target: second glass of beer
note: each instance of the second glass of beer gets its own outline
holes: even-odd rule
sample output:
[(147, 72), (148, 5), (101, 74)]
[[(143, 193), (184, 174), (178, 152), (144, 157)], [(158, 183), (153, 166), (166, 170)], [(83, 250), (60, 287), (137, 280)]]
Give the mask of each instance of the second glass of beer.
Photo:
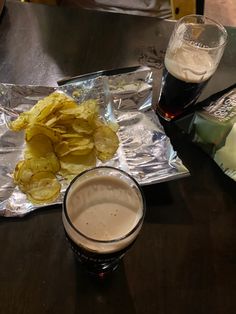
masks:
[(224, 27), (219, 23), (211, 19), (201, 15), (188, 15), (179, 20), (176, 24), (168, 45), (164, 61), (164, 67), (162, 80), (161, 91), (157, 108), (157, 113), (163, 118), (168, 121), (176, 118), (180, 116), (191, 106), (195, 104), (203, 89), (216, 70), (223, 54), (227, 39), (227, 33)]
[(87, 272), (98, 277), (103, 277), (107, 274), (116, 269), (127, 250), (131, 247), (138, 235), (143, 223), (145, 212), (145, 203), (143, 194), (137, 182), (128, 174), (121, 170), (111, 167), (98, 167), (86, 171), (77, 176), (71, 183), (65, 194), (63, 205), (63, 222), (66, 235), (69, 242), (79, 262)]

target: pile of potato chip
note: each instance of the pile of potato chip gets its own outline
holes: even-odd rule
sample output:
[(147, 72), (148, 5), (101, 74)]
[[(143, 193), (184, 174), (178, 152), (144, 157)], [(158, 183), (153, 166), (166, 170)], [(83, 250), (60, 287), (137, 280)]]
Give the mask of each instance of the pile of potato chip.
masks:
[(14, 180), (22, 192), (26, 193), (27, 197), (32, 203), (39, 204), (44, 204), (49, 203), (56, 199), (60, 192), (61, 186), (58, 180), (58, 175), (66, 179), (70, 180), (81, 172), (96, 165), (97, 158), (103, 162), (105, 162), (113, 157), (119, 145), (119, 141), (116, 134), (117, 128), (104, 123), (99, 117), (99, 105), (97, 101), (93, 99), (85, 101), (78, 105), (72, 98), (61, 92), (57, 91), (37, 102), (34, 107), (30, 110), (21, 114), (16, 120), (11, 123), (10, 128), (15, 131), (25, 130), (25, 135), (26, 147), (24, 153), (24, 159), (18, 162), (15, 168), (14, 175)]

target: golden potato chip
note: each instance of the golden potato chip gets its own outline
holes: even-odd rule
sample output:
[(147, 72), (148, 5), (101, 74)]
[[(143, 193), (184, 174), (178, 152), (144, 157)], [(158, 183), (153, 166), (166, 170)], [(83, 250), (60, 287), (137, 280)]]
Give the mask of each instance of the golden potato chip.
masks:
[(27, 142), (31, 140), (31, 138), (38, 134), (43, 134), (50, 138), (50, 139), (53, 143), (58, 142), (61, 140), (61, 134), (53, 129), (41, 124), (37, 123), (33, 124), (35, 125), (30, 125), (26, 130), (25, 134), (25, 138)]
[(20, 179), (20, 180), (27, 181), (28, 176), (30, 176), (26, 174), (29, 173), (34, 174), (40, 171), (47, 171), (55, 173), (59, 171), (60, 167), (60, 164), (58, 159), (54, 153), (50, 153), (44, 157), (34, 157), (27, 159), (24, 160), (24, 163), (20, 166), (18, 175)]
[(24, 163), (24, 160), (20, 160), (16, 165), (15, 167), (14, 176), (13, 175), (14, 179), (15, 184), (16, 183), (18, 182), (20, 178), (19, 179), (20, 171), (20, 170)]
[(114, 122), (108, 122), (107, 124), (109, 127), (111, 129), (115, 132), (117, 132), (119, 128), (119, 127), (118, 123)]
[(44, 134), (39, 134), (41, 133), (34, 135), (26, 144), (26, 148), (24, 156), (27, 160), (27, 158), (38, 157), (45, 157), (45, 155), (46, 155), (53, 152), (54, 151), (53, 147), (52, 142), (49, 137)]
[[(54, 126), (58, 124), (64, 124), (62, 125), (68, 124), (72, 124), (73, 120), (74, 122), (75, 116), (75, 115), (62, 114), (58, 114), (56, 117), (54, 124)], [(72, 110), (75, 111), (75, 109)]]
[(51, 128), (58, 133), (63, 134), (67, 132), (67, 126), (63, 125), (57, 125)]
[(24, 186), (25, 185), (29, 182), (30, 179), (33, 174), (32, 170), (29, 167), (28, 169), (26, 163), (25, 165), (25, 160), (22, 160), (18, 162), (15, 168), (14, 175), (14, 180), (15, 184), (22, 185)]
[(29, 111), (29, 123), (31, 124), (45, 121), (47, 117), (56, 111), (64, 107), (77, 108), (77, 104), (72, 98), (68, 96), (63, 93), (57, 91), (38, 101), (36, 105)]
[(99, 112), (99, 108), (97, 100), (92, 99), (88, 99), (90, 100), (85, 101), (79, 105), (81, 106), (77, 107), (80, 108), (81, 112), (80, 113), (77, 117), (88, 121), (90, 123), (96, 118)]
[(38, 101), (32, 108), (32, 109), (27, 112), (21, 113), (18, 118), (14, 121), (10, 123), (10, 128), (15, 131), (19, 131), (26, 128), (29, 124), (32, 124), (40, 122), (45, 122), (48, 116), (52, 115), (54, 112), (64, 108), (77, 108), (78, 106), (76, 102), (70, 97), (61, 92), (56, 91), (48, 96)]
[(98, 115), (99, 109), (98, 103), (97, 100), (93, 99), (91, 99), (83, 102), (76, 108), (69, 108), (61, 110), (59, 111), (64, 115), (68, 115), (85, 120), (89, 122), (89, 123)]
[(91, 140), (91, 138), (71, 137), (72, 138), (68, 138), (62, 142), (61, 142), (56, 145), (55, 146), (55, 151), (58, 157), (60, 158), (70, 153), (71, 153), (74, 155), (85, 155), (89, 153), (90, 153), (94, 146), (94, 144)]
[(20, 165), (17, 170), (18, 170), (18, 174), (16, 174), (15, 179), (16, 177), (17, 181), (23, 184), (29, 182), (30, 179), (34, 172), (33, 171), (25, 159)]
[(11, 128), (16, 131), (25, 129), (26, 148), (24, 154), (25, 159), (18, 162), (15, 168), (14, 175), (14, 181), (27, 196), (32, 203), (40, 204), (49, 203), (56, 199), (60, 192), (60, 185), (55, 175), (59, 174), (65, 179), (70, 179), (81, 172), (92, 167), (96, 166), (96, 158), (105, 161), (113, 157), (118, 147), (119, 142), (116, 133), (118, 126), (114, 122), (108, 125), (99, 118), (99, 108), (97, 100), (92, 99), (84, 101), (79, 105), (70, 97), (61, 92), (55, 92), (41, 100), (29, 111), (21, 114), (16, 120), (11, 123)]
[(79, 105), (79, 108), (77, 105), (77, 108), (67, 108), (60, 110), (60, 117), (65, 117), (65, 121), (68, 117), (70, 119), (74, 118), (78, 115), (80, 114), (82, 107), (81, 109)]
[(92, 125), (94, 130), (99, 127), (102, 126), (106, 125), (105, 124), (102, 120), (102, 119), (98, 117), (97, 116), (94, 120)]
[(49, 164), (50, 162), (50, 168), (52, 172), (56, 174), (60, 169), (60, 164), (59, 160), (55, 154), (56, 153), (50, 153), (46, 155), (45, 156), (45, 160), (46, 158)]
[(52, 167), (50, 161), (49, 163), (47, 158), (42, 157), (34, 158), (35, 157), (28, 159), (25, 160), (25, 166), (30, 169), (31, 169), (34, 174), (40, 171), (51, 171), (52, 169)]
[(62, 134), (61, 138), (62, 136), (62, 139), (68, 140), (67, 139), (75, 138), (79, 139), (83, 139), (85, 136), (81, 134), (74, 132), (76, 133), (68, 133)]
[(58, 119), (57, 116), (53, 115), (51, 118), (49, 115), (49, 118), (45, 124), (47, 127), (53, 127), (55, 123), (56, 123)]
[(57, 153), (59, 154), (59, 158), (63, 157), (69, 154), (74, 155), (86, 155), (91, 152), (95, 144), (91, 143), (90, 144), (76, 147), (69, 147), (68, 143), (67, 142), (63, 142), (63, 145), (60, 146), (60, 150)]
[(101, 160), (101, 161), (105, 161), (111, 159), (114, 155), (119, 145), (119, 140), (115, 132), (107, 126), (101, 126), (96, 129), (94, 133), (94, 143), (95, 145), (97, 158)]
[(93, 132), (93, 128), (92, 127), (87, 120), (81, 119), (75, 119), (72, 125), (73, 130), (78, 133), (81, 134), (91, 134)]
[(71, 137), (67, 138), (67, 141), (69, 145), (69, 147), (74, 148), (76, 148), (80, 146), (87, 146), (91, 144), (93, 144), (93, 142), (92, 137), (82, 136), (84, 137)]
[(19, 131), (25, 129), (28, 124), (29, 119), (28, 118), (28, 112), (24, 112), (26, 113), (21, 113), (18, 118), (10, 123), (9, 126), (13, 131)]
[(95, 166), (96, 164), (96, 155), (94, 150), (89, 153), (89, 154), (81, 156), (77, 156), (70, 154), (68, 154), (60, 159), (61, 168), (60, 170), (60, 174), (65, 177), (67, 177), (70, 175), (76, 175), (80, 173), (85, 170)]
[(67, 141), (63, 141), (59, 143), (58, 143), (54, 146), (55, 150), (55, 152), (58, 157), (59, 158), (67, 153), (69, 149), (69, 145)]
[(38, 172), (32, 176), (28, 186), (28, 188), (26, 192), (29, 199), (32, 203), (38, 204), (42, 204), (46, 203), (51, 202), (56, 199), (59, 195), (61, 187), (61, 186), (56, 177), (53, 173), (45, 171), (40, 171), (42, 172)]
[(33, 174), (33, 172), (31, 168), (29, 168), (25, 162), (25, 160), (23, 160), (18, 162), (15, 168), (14, 175), (14, 183), (18, 185), (21, 191), (22, 189), (23, 193), (26, 189), (27, 191), (28, 184)]
[(19, 162), (16, 166), (14, 174), (14, 181), (19, 187), (24, 192), (28, 190), (28, 186), (31, 179), (35, 174), (42, 171), (46, 172), (57, 173), (60, 169), (60, 164), (57, 158), (54, 153), (53, 153), (46, 155), (46, 158), (42, 157), (34, 158), (27, 159)]
[(94, 144), (92, 143), (88, 143), (90, 144), (78, 146), (70, 149), (69, 153), (72, 155), (80, 156), (82, 155), (86, 155), (92, 151), (94, 147)]

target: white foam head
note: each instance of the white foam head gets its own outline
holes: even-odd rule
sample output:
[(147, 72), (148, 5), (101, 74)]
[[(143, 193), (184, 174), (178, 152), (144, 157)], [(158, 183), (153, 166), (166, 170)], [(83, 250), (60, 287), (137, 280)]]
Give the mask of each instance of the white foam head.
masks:
[(139, 190), (135, 189), (126, 182), (118, 177), (105, 175), (100, 176), (75, 181), (73, 185), (68, 192), (65, 201), (63, 215), (63, 222), (66, 230), (70, 238), (79, 245), (92, 251), (97, 251), (101, 253), (105, 253), (119, 250), (131, 243), (137, 235), (141, 227), (140, 221), (143, 219), (143, 210), (144, 212), (142, 197)]
[(218, 64), (215, 63), (212, 57), (207, 50), (191, 46), (190, 44), (183, 44), (182, 46), (168, 49), (165, 58), (165, 65), (168, 71), (175, 77), (183, 81), (191, 83), (196, 83), (203, 82), (207, 80), (212, 76), (216, 69)]

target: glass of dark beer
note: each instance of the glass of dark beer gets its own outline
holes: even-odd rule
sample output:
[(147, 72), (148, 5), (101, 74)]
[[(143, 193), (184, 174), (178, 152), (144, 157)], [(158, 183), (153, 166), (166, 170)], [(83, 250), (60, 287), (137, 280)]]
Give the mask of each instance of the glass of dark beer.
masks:
[(145, 203), (144, 196), (138, 183), (130, 175), (123, 171), (112, 167), (107, 167), (103, 166), (94, 168), (86, 171), (76, 176), (67, 189), (64, 197), (62, 218), (66, 236), (77, 259), (87, 272), (100, 278), (116, 269), (121, 259), (137, 238), (143, 223), (145, 212)]
[(179, 117), (195, 104), (205, 86), (216, 70), (223, 54), (227, 39), (227, 33), (224, 27), (219, 23), (211, 19), (201, 15), (188, 15), (179, 20), (176, 24), (170, 39), (165, 56), (160, 96), (157, 107), (157, 113), (163, 118), (168, 121)]

